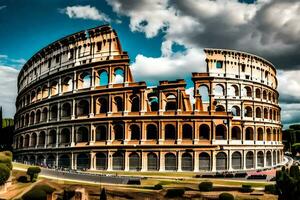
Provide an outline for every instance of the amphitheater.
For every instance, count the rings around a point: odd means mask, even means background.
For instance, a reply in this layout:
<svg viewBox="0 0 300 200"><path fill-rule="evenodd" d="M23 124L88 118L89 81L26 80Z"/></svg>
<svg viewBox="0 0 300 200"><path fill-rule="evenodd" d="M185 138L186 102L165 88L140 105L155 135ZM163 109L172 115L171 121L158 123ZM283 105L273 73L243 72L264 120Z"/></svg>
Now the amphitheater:
<svg viewBox="0 0 300 200"><path fill-rule="evenodd" d="M194 172L247 170L272 167L277 165L283 161L282 129L278 99L276 69L270 62L256 55L227 49L204 49L207 64L205 73L191 73L194 89L193 99L186 92L186 82L182 79L171 81L160 81L158 85L150 87L143 81L135 83L129 65L129 58L127 52L123 51L117 34L108 24L72 34L56 41L42 49L30 58L20 71L18 78L18 93L16 104L14 150L17 161L51 167L79 170L170 171L194 171Z"/></svg>

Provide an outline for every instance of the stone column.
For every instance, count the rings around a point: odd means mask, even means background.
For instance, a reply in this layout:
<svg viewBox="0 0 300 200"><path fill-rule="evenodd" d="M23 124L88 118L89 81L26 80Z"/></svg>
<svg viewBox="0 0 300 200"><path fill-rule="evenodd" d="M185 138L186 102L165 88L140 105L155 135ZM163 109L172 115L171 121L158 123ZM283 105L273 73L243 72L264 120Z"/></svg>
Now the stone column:
<svg viewBox="0 0 300 200"><path fill-rule="evenodd" d="M160 151L159 154L160 167L159 171L165 171L165 165L164 152Z"/></svg>
<svg viewBox="0 0 300 200"><path fill-rule="evenodd" d="M124 155L125 166L124 170L127 171L129 171L129 153L131 153L126 151Z"/></svg>
<svg viewBox="0 0 300 200"><path fill-rule="evenodd" d="M74 98L72 101L72 114L71 119L75 119L76 115L76 105L75 107L76 103L76 101Z"/></svg>
<svg viewBox="0 0 300 200"><path fill-rule="evenodd" d="M147 171L147 152L141 152L142 166L141 171Z"/></svg>
<svg viewBox="0 0 300 200"><path fill-rule="evenodd" d="M194 172L199 172L199 152L195 151L194 152Z"/></svg>
<svg viewBox="0 0 300 200"><path fill-rule="evenodd" d="M71 169L76 170L77 168L77 155L76 154L72 152L71 157Z"/></svg>
<svg viewBox="0 0 300 200"><path fill-rule="evenodd" d="M94 100L93 96L91 96L90 103L90 112L89 117L91 117L89 118L94 117Z"/></svg>
<svg viewBox="0 0 300 200"><path fill-rule="evenodd" d="M108 167L107 165L107 171L112 171L113 169L113 162L112 158L113 152L109 151L108 152L107 158L108 157L107 163Z"/></svg>
<svg viewBox="0 0 300 200"><path fill-rule="evenodd" d="M96 164L95 160L96 162L95 155L96 153L95 152L91 152L90 155L90 170L95 170L96 168L95 169Z"/></svg>
<svg viewBox="0 0 300 200"><path fill-rule="evenodd" d="M182 171L182 154L179 150L177 153L177 160L178 166L177 167L177 171L180 172Z"/></svg>
<svg viewBox="0 0 300 200"><path fill-rule="evenodd" d="M231 171L233 170L232 163L232 155L231 157L232 152L230 149L228 152L228 157L227 155L228 159L228 170Z"/></svg>
<svg viewBox="0 0 300 200"><path fill-rule="evenodd" d="M216 152L214 151L212 151L211 158L211 168L214 173L216 170Z"/></svg>
<svg viewBox="0 0 300 200"><path fill-rule="evenodd" d="M59 146L60 140L59 128L57 126L56 131L56 148Z"/></svg>
<svg viewBox="0 0 300 200"><path fill-rule="evenodd" d="M75 129L74 125L72 125L71 132L71 146L75 146Z"/></svg>

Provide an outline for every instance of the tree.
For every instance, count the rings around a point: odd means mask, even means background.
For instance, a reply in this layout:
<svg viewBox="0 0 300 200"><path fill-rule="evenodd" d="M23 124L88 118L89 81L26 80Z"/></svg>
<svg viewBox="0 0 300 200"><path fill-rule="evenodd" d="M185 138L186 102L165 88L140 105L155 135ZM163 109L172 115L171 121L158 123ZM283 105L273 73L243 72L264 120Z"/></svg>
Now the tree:
<svg viewBox="0 0 300 200"><path fill-rule="evenodd" d="M27 175L29 175L30 179L31 182L35 182L38 176L38 175L41 171L42 170L38 167L29 167L27 170Z"/></svg>
<svg viewBox="0 0 300 200"><path fill-rule="evenodd" d="M1 185L5 184L8 179L9 179L10 175L10 170L5 164L1 163L0 164L0 185Z"/></svg>

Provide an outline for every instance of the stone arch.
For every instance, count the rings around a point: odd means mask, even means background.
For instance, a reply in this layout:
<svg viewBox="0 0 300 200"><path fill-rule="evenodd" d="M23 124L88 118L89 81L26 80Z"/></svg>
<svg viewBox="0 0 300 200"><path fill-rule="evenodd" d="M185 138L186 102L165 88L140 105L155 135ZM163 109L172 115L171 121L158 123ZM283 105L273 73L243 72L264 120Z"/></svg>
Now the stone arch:
<svg viewBox="0 0 300 200"><path fill-rule="evenodd" d="M120 112L124 111L124 106L122 97L118 96L117 95L114 99L114 103L115 109L116 112Z"/></svg>
<svg viewBox="0 0 300 200"><path fill-rule="evenodd" d="M68 76L69 77L65 77L62 82L62 90L64 93L67 92L71 92L73 89L73 80L72 78Z"/></svg>
<svg viewBox="0 0 300 200"><path fill-rule="evenodd" d="M157 96L149 96L148 99L150 106L150 110L153 111L158 111L159 109L159 101Z"/></svg>
<svg viewBox="0 0 300 200"><path fill-rule="evenodd" d="M48 118L48 110L46 106L42 111L42 115L41 120L42 122L46 122Z"/></svg>
<svg viewBox="0 0 300 200"><path fill-rule="evenodd" d="M247 127L245 131L245 139L248 140L253 140L254 138L254 132L252 127Z"/></svg>
<svg viewBox="0 0 300 200"><path fill-rule="evenodd" d="M233 127L232 128L231 135L231 139L234 140L241 140L241 129L239 127L235 126Z"/></svg>
<svg viewBox="0 0 300 200"><path fill-rule="evenodd" d="M124 130L122 125L120 124L115 124L113 128L114 132L114 140L124 140Z"/></svg>
<svg viewBox="0 0 300 200"><path fill-rule="evenodd" d="M268 109L266 108L264 108L264 119L268 119Z"/></svg>
<svg viewBox="0 0 300 200"><path fill-rule="evenodd" d="M211 169L211 164L210 155L208 153L204 152L203 152L199 154L199 170L208 171L212 170Z"/></svg>
<svg viewBox="0 0 300 200"><path fill-rule="evenodd" d="M37 144L37 135L35 132L31 134L31 142L30 146L33 147L35 147Z"/></svg>
<svg viewBox="0 0 300 200"><path fill-rule="evenodd" d="M263 99L266 100L267 100L267 91L265 89L263 92Z"/></svg>
<svg viewBox="0 0 300 200"><path fill-rule="evenodd" d="M262 151L258 151L260 152L257 152L257 166L260 167L264 167L264 153Z"/></svg>
<svg viewBox="0 0 300 200"><path fill-rule="evenodd" d="M98 70L99 80L98 85L100 86L104 86L108 85L109 80L107 71L105 70L100 70L99 72Z"/></svg>
<svg viewBox="0 0 300 200"><path fill-rule="evenodd" d="M84 72L82 72L79 76L78 85L78 89L83 89L91 87L91 77L92 77L90 73L91 72L86 71Z"/></svg>
<svg viewBox="0 0 300 200"><path fill-rule="evenodd" d="M82 153L78 154L76 158L77 158L77 169L81 170L85 170L90 169L90 155L86 153Z"/></svg>
<svg viewBox="0 0 300 200"><path fill-rule="evenodd" d="M35 124L34 123L35 116L35 112L33 110L30 114L29 123L31 125Z"/></svg>
<svg viewBox="0 0 300 200"><path fill-rule="evenodd" d="M107 113L108 111L108 102L106 98L102 97L101 97L97 99L97 114L103 113Z"/></svg>
<svg viewBox="0 0 300 200"><path fill-rule="evenodd" d="M230 88L231 93L230 91L231 96L235 96L235 97L239 96L239 89L237 85L231 85Z"/></svg>
<svg viewBox="0 0 300 200"><path fill-rule="evenodd" d="M124 170L125 163L124 162L124 153L120 152L115 152L113 155L113 170Z"/></svg>
<svg viewBox="0 0 300 200"><path fill-rule="evenodd" d="M261 115L261 111L260 107L257 107L256 110L256 118L261 118L262 116Z"/></svg>
<svg viewBox="0 0 300 200"><path fill-rule="evenodd" d="M42 98L47 98L49 96L49 92L47 84L46 86L45 84L42 88Z"/></svg>
<svg viewBox="0 0 300 200"><path fill-rule="evenodd" d="M41 131L39 134L38 146L44 146L46 142L46 135L44 131Z"/></svg>
<svg viewBox="0 0 300 200"><path fill-rule="evenodd" d="M267 131L267 141L271 141L272 139L272 134L270 128L267 128L266 133Z"/></svg>
<svg viewBox="0 0 300 200"><path fill-rule="evenodd" d="M72 110L71 105L69 102L65 102L62 106L61 110L62 108L62 117L70 117L71 115L71 108Z"/></svg>
<svg viewBox="0 0 300 200"><path fill-rule="evenodd" d="M246 155L246 168L249 169L254 168L254 155L252 151L248 151Z"/></svg>
<svg viewBox="0 0 300 200"><path fill-rule="evenodd" d="M79 143L84 142L88 142L89 140L89 132L88 128L87 128L83 126L81 128L80 126L77 130L76 135L76 142Z"/></svg>
<svg viewBox="0 0 300 200"><path fill-rule="evenodd" d="M175 126L171 124L167 124L166 126L165 124L165 140L176 140L177 136L176 138L176 130Z"/></svg>
<svg viewBox="0 0 300 200"><path fill-rule="evenodd" d="M186 152L182 154L182 170L185 171L192 171L194 170L193 161L193 157L190 153Z"/></svg>
<svg viewBox="0 0 300 200"><path fill-rule="evenodd" d="M201 124L199 128L199 139L202 140L209 140L210 138L210 127L206 124Z"/></svg>
<svg viewBox="0 0 300 200"><path fill-rule="evenodd" d="M65 154L64 154L60 156L59 157L58 162L58 166L62 168L71 168L71 160L69 155Z"/></svg>
<svg viewBox="0 0 300 200"><path fill-rule="evenodd" d="M215 87L214 94L216 96L224 96L224 89L223 85L219 84L218 83Z"/></svg>
<svg viewBox="0 0 300 200"><path fill-rule="evenodd" d="M71 142L71 134L69 129L68 128L64 128L61 130L60 143L63 144L67 144Z"/></svg>
<svg viewBox="0 0 300 200"><path fill-rule="evenodd" d="M242 156L240 152L236 151L232 154L232 168L235 169L242 169Z"/></svg>
<svg viewBox="0 0 300 200"><path fill-rule="evenodd" d="M139 155L140 154L135 153L137 152L132 152L129 156L129 170L136 171L140 171L141 169L141 159Z"/></svg>
<svg viewBox="0 0 300 200"><path fill-rule="evenodd" d="M165 110L168 111L172 111L177 110L177 97L173 94L169 94L167 95L166 96L166 105Z"/></svg>
<svg viewBox="0 0 300 200"><path fill-rule="evenodd" d="M131 138L129 139L134 140L139 140L141 139L140 128L138 125L134 124L133 124L128 128L130 128L131 136Z"/></svg>
<svg viewBox="0 0 300 200"><path fill-rule="evenodd" d="M57 95L58 93L58 82L56 81L52 81L50 85L50 88L51 96Z"/></svg>
<svg viewBox="0 0 300 200"><path fill-rule="evenodd" d="M224 125L220 124L216 126L216 139L219 140L225 140L227 139L227 135L226 132L227 134L226 127Z"/></svg>
<svg viewBox="0 0 300 200"><path fill-rule="evenodd" d="M83 99L79 101L77 105L77 115L80 116L84 116L89 115L90 109L89 102L87 100Z"/></svg>
<svg viewBox="0 0 300 200"><path fill-rule="evenodd" d="M107 128L105 125L100 125L96 127L96 141L106 141L108 139L108 135Z"/></svg>
<svg viewBox="0 0 300 200"><path fill-rule="evenodd" d="M253 116L252 113L252 108L250 106L246 106L245 108L244 115L246 117L252 117Z"/></svg>
<svg viewBox="0 0 300 200"><path fill-rule="evenodd" d="M167 153L166 155L165 153L165 170L168 171L176 171L177 169L177 159L175 154L171 153Z"/></svg>
<svg viewBox="0 0 300 200"><path fill-rule="evenodd" d="M210 100L209 95L209 87L206 85L200 85L198 89L199 93L200 94L202 103L209 103Z"/></svg>
<svg viewBox="0 0 300 200"><path fill-rule="evenodd" d="M48 168L52 168L55 167L56 163L56 160L54 155L51 154L47 156L46 160L46 164Z"/></svg>
<svg viewBox="0 0 300 200"><path fill-rule="evenodd" d="M157 126L153 124L148 124L146 130L146 134L147 140L158 140L158 133Z"/></svg>
<svg viewBox="0 0 300 200"><path fill-rule="evenodd" d="M58 106L56 105L52 105L50 108L50 112L51 120L57 120L58 114Z"/></svg>
<svg viewBox="0 0 300 200"><path fill-rule="evenodd" d="M258 87L255 91L255 97L257 98L261 98L261 91Z"/></svg>
<svg viewBox="0 0 300 200"><path fill-rule="evenodd" d="M237 106L232 106L231 111L233 116L240 116L240 108Z"/></svg>
<svg viewBox="0 0 300 200"><path fill-rule="evenodd" d="M55 130L53 129L49 131L49 142L48 140L49 143L48 144L52 145L56 144L57 140L57 134Z"/></svg>
<svg viewBox="0 0 300 200"><path fill-rule="evenodd" d="M272 166L272 156L270 151L267 151L266 154L266 165L268 166Z"/></svg>
<svg viewBox="0 0 300 200"><path fill-rule="evenodd" d="M116 68L114 71L113 82L116 84L125 82L124 81L124 70L120 68Z"/></svg>
<svg viewBox="0 0 300 200"><path fill-rule="evenodd" d="M264 135L263 130L262 128L258 128L257 131L257 140L262 141L264 140L263 133Z"/></svg>
<svg viewBox="0 0 300 200"><path fill-rule="evenodd" d="M139 112L140 110L140 101L139 96L135 95L131 95L130 98L131 108L131 112Z"/></svg>
<svg viewBox="0 0 300 200"><path fill-rule="evenodd" d="M40 123L41 119L41 110L39 109L37 109L36 114L36 121L35 119L36 123Z"/></svg>
<svg viewBox="0 0 300 200"><path fill-rule="evenodd" d="M247 86L246 85L243 89L243 96L246 97L252 97L252 91L251 87Z"/></svg>
<svg viewBox="0 0 300 200"><path fill-rule="evenodd" d="M159 170L159 160L156 154L154 153L148 153L147 156L147 170L150 171L155 171Z"/></svg>
<svg viewBox="0 0 300 200"><path fill-rule="evenodd" d="M96 169L99 170L107 170L107 155L105 153L99 152L100 153L96 153Z"/></svg>
<svg viewBox="0 0 300 200"><path fill-rule="evenodd" d="M193 138L193 127L189 124L183 124L182 129L182 139L187 139L192 140Z"/></svg>
<svg viewBox="0 0 300 200"><path fill-rule="evenodd" d="M216 158L216 170L227 170L227 157L226 153L222 152L218 152L220 153L217 153Z"/></svg>
<svg viewBox="0 0 300 200"><path fill-rule="evenodd" d="M225 109L223 105L217 105L215 109L216 112L225 112Z"/></svg>

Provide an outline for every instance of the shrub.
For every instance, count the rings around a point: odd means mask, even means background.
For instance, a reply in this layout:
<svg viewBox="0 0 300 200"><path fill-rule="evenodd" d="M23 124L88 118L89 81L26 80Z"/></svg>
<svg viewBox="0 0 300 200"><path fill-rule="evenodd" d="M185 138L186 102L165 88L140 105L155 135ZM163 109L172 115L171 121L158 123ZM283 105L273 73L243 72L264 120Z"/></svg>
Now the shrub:
<svg viewBox="0 0 300 200"><path fill-rule="evenodd" d="M277 195L277 190L276 185L266 185L265 188L265 192L271 194Z"/></svg>
<svg viewBox="0 0 300 200"><path fill-rule="evenodd" d="M11 158L7 156L3 153L1 151L0 158L0 163L2 163L6 165L7 165L7 166L11 171L12 167Z"/></svg>
<svg viewBox="0 0 300 200"><path fill-rule="evenodd" d="M35 186L35 189L39 190L43 190L44 191L48 194L51 194L56 190L48 185L44 184L45 185L41 185Z"/></svg>
<svg viewBox="0 0 300 200"><path fill-rule="evenodd" d="M18 177L17 181L23 183L27 183L28 181L27 176L21 176L19 177Z"/></svg>
<svg viewBox="0 0 300 200"><path fill-rule="evenodd" d="M32 189L23 195L22 198L24 200L46 200L47 198L47 193L45 191L41 190L39 190L34 188Z"/></svg>
<svg viewBox="0 0 300 200"><path fill-rule="evenodd" d="M225 173L225 178L233 178L234 176L235 175L231 173L227 173L226 175Z"/></svg>
<svg viewBox="0 0 300 200"><path fill-rule="evenodd" d="M228 193L221 193L219 196L219 200L234 200L234 196L232 194Z"/></svg>
<svg viewBox="0 0 300 200"><path fill-rule="evenodd" d="M161 184L158 184L154 185L154 187L155 190L159 190L163 189L163 186Z"/></svg>
<svg viewBox="0 0 300 200"><path fill-rule="evenodd" d="M212 191L213 187L213 183L212 182L204 181L206 182L201 182L199 185L199 190L202 191Z"/></svg>
<svg viewBox="0 0 300 200"><path fill-rule="evenodd" d="M239 172L235 174L235 177L239 178L243 178L247 176L247 173L245 172Z"/></svg>
<svg viewBox="0 0 300 200"><path fill-rule="evenodd" d="M248 192L252 192L253 190L252 191L252 186L250 185L243 184L241 190L241 192L248 193Z"/></svg>
<svg viewBox="0 0 300 200"><path fill-rule="evenodd" d="M183 188L175 188L173 189L168 189L166 195L164 196L171 198L178 197L182 197L185 191Z"/></svg>
<svg viewBox="0 0 300 200"><path fill-rule="evenodd" d="M8 166L2 163L0 163L0 185L1 185L5 184L8 179L9 179L10 175L10 169L7 167Z"/></svg>
<svg viewBox="0 0 300 200"><path fill-rule="evenodd" d="M36 181L38 174L39 172L40 174L41 170L39 167L29 167L27 170L27 175L31 176L30 177L30 181L32 182Z"/></svg>
<svg viewBox="0 0 300 200"><path fill-rule="evenodd" d="M11 161L13 156L13 155L11 151L3 151L2 153L6 156L10 158L11 158Z"/></svg>

